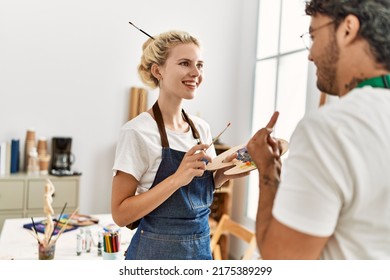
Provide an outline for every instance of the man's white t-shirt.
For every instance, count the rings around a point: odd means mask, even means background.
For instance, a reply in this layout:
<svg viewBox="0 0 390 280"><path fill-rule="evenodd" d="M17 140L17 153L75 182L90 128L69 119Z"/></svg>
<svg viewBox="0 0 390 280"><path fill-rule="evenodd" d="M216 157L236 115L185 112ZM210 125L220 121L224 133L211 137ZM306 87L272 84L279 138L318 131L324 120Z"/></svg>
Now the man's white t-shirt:
<svg viewBox="0 0 390 280"><path fill-rule="evenodd" d="M322 259L390 259L390 90L366 86L360 89L355 89L342 98L337 102L326 105L301 120L291 138L289 153L282 168L281 182L274 202L273 215L280 222L298 231L316 236L325 237L331 236L322 254Z"/></svg>

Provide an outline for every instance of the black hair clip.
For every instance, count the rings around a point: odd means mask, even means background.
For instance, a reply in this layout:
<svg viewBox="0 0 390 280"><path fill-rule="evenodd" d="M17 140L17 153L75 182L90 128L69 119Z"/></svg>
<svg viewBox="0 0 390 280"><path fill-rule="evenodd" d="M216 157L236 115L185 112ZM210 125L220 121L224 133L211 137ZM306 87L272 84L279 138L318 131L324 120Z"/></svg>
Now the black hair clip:
<svg viewBox="0 0 390 280"><path fill-rule="evenodd" d="M149 37L154 40L155 38L150 35L141 29L140 29L131 22L128 23L130 24L143 33Z"/></svg>

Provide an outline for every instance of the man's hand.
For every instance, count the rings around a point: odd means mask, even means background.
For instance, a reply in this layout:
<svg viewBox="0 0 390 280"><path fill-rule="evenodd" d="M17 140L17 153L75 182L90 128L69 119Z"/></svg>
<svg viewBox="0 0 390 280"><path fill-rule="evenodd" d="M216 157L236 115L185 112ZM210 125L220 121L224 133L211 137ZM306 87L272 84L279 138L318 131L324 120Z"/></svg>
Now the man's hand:
<svg viewBox="0 0 390 280"><path fill-rule="evenodd" d="M281 152L281 143L276 139L271 136L271 134L279 116L279 112L275 112L272 116L269 122L266 127L261 129L256 132L250 140L247 145L247 149L252 159L256 165L261 176L265 176L263 179L269 178L271 176L275 176L279 178L281 166L281 162L280 158Z"/></svg>

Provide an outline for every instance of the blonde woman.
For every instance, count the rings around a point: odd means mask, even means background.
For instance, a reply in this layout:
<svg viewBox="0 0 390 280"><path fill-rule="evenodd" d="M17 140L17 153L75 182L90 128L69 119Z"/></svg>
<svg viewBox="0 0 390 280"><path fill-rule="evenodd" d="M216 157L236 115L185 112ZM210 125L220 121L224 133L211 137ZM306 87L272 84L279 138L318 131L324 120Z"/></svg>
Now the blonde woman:
<svg viewBox="0 0 390 280"><path fill-rule="evenodd" d="M186 32L170 31L150 38L143 44L143 53L138 70L142 81L152 88L159 88L159 96L152 108L129 121L122 127L117 145L115 160L113 168L114 174L112 186L112 217L119 226L125 226L140 219L139 225L126 254L126 259L211 259L209 226L208 221L215 185L221 185L227 180L238 176L225 176L222 169L214 174L206 169L206 162L217 156L213 147L208 148L212 140L212 135L208 124L198 117L189 115L182 109L182 101L193 99L203 79L203 62L199 41Z"/></svg>

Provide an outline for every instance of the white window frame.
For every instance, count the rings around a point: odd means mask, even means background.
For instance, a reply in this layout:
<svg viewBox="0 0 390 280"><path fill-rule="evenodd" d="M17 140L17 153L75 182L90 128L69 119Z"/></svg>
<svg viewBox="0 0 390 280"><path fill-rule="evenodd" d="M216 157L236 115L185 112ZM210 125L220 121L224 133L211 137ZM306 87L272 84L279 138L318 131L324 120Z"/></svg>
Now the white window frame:
<svg viewBox="0 0 390 280"><path fill-rule="evenodd" d="M267 123L272 114L277 109L281 114L274 130L274 136L289 141L294 128L303 115L318 104L317 99L314 95L319 96L315 86L315 78L313 74L314 67L307 59L308 52L298 36L308 30L309 18L304 13L304 1L292 0L259 0L258 7L258 36L256 62L256 71L254 84L252 118L252 135ZM251 172L248 181L246 215L251 221L256 219L259 192L257 172ZM271 74L275 75L273 80L264 77ZM282 159L289 157L287 152ZM290 82L293 76L296 82ZM297 71L292 70L296 65Z"/></svg>

